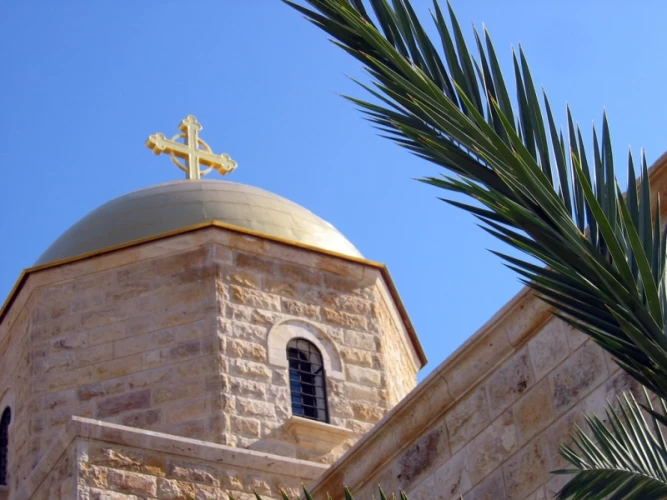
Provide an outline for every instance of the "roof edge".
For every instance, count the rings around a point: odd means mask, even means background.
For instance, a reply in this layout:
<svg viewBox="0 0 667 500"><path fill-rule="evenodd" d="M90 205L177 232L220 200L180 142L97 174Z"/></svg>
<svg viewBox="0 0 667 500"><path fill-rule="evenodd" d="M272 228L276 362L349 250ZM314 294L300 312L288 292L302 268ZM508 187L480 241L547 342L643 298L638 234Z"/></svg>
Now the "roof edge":
<svg viewBox="0 0 667 500"><path fill-rule="evenodd" d="M67 258L24 269L20 274L18 278L0 309L0 324L2 323L11 305L30 275L41 271L106 254L162 239L183 234L210 227L224 229L241 234L257 237L270 241L341 259L374 268L379 270L396 305L401 318L407 331L414 349L421 364L420 368L426 365L427 359L407 312L387 267L385 264L367 259L337 252L253 230L214 220L201 223L143 238L104 248Z"/></svg>

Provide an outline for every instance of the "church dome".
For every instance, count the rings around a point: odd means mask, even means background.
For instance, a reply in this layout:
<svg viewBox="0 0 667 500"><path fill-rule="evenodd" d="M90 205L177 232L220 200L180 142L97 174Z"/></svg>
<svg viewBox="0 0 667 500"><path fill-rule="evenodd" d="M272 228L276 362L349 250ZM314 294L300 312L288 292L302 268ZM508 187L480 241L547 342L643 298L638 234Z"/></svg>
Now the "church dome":
<svg viewBox="0 0 667 500"><path fill-rule="evenodd" d="M42 265L145 238L151 237L203 223L217 221L287 240L355 257L361 257L360 252L333 226L303 207L268 191L252 186L222 180L182 180L159 185L139 190L114 199L101 206L80 220L59 237L39 258L35 265Z"/></svg>

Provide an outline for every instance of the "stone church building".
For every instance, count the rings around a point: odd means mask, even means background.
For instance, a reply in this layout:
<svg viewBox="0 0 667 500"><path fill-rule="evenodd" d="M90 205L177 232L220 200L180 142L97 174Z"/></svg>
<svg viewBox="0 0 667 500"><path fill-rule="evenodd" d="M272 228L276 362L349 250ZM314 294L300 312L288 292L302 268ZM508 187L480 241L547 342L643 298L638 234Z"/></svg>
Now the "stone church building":
<svg viewBox="0 0 667 500"><path fill-rule="evenodd" d="M308 485L316 498L341 498L344 483L361 499L377 498L378 483L387 491L405 490L412 499L551 499L566 478L549 474L564 465L556 448L584 412L601 412L606 399L634 384L596 345L551 316L546 305L524 289L418 386L415 377L427 360L385 265L366 259L339 231L303 207L262 189L226 181L200 179L201 167L232 170L235 165L229 157L167 141L159 133L149 139L149 148L186 160L187 179L139 190L104 204L72 226L46 250L32 268L23 271L0 313L0 499L226 499L228 491L238 498L279 498L279 488L298 495L301 483ZM651 170L653 188L665 191L667 154ZM186 119L180 126L184 141L192 140Z"/></svg>

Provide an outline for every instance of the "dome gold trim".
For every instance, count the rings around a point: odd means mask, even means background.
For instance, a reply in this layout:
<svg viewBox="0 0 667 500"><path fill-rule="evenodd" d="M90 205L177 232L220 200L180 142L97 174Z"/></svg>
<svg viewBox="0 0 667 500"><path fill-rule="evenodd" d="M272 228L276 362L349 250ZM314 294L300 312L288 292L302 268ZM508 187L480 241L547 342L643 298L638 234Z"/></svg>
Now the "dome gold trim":
<svg viewBox="0 0 667 500"><path fill-rule="evenodd" d="M136 246L146 243L206 228L213 227L224 229L249 236L253 236L285 245L292 246L324 255L331 256L377 269L381 274L394 301L422 367L426 365L427 359L409 316L392 278L386 265L382 263L333 251L249 229L217 221L210 221L151 236L96 250L83 254L27 268L22 271L7 297L0 310L0 324L4 321L6 313L30 275L38 272Z"/></svg>

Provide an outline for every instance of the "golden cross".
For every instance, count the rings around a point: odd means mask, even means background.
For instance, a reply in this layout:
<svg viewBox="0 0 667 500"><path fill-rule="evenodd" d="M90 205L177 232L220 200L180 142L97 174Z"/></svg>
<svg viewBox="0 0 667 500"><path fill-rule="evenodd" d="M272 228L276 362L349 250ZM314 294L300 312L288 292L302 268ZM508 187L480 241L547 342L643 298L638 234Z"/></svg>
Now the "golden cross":
<svg viewBox="0 0 667 500"><path fill-rule="evenodd" d="M186 179L196 180L207 174L214 169L222 175L228 174L237 167L237 163L227 154L215 155L207 143L200 139L198 134L202 130L202 126L193 115L189 115L179 124L180 133L168 140L163 133L150 135L145 145L156 154L168 153L173 163L186 173ZM186 166L178 161L178 158L187 160ZM200 164L209 167L201 169ZM184 142L177 142L180 138Z"/></svg>

